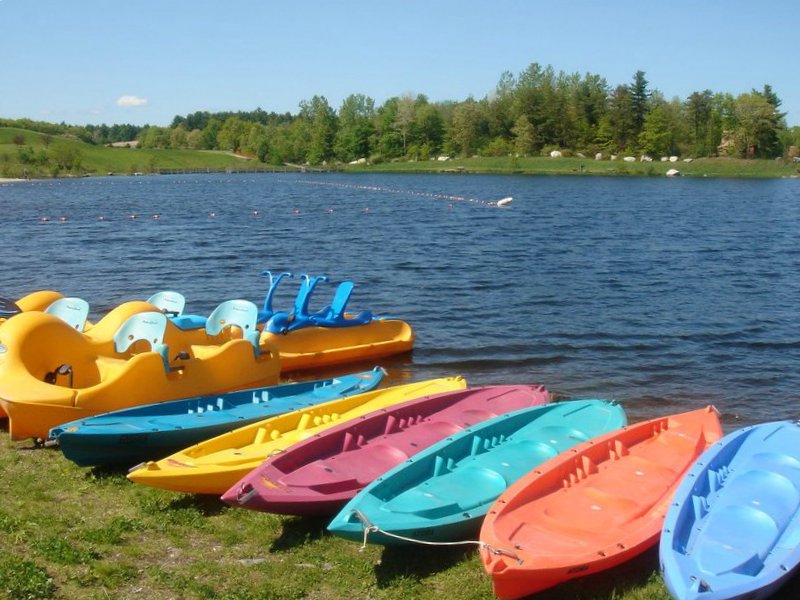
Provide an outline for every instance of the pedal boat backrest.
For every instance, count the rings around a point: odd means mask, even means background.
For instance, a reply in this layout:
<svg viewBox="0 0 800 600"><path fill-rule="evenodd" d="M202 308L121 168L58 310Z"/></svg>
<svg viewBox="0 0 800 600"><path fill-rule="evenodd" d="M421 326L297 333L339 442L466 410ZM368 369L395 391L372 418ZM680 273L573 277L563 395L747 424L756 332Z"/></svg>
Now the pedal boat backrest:
<svg viewBox="0 0 800 600"><path fill-rule="evenodd" d="M328 281L328 276L322 275L311 277L306 274L301 274L302 280L297 293L291 313L279 312L275 313L267 324L267 330L273 333L280 333L285 334L290 331L311 325L311 316L308 311L311 296L318 283L322 281Z"/></svg>
<svg viewBox="0 0 800 600"><path fill-rule="evenodd" d="M147 302L154 305L169 317L176 317L182 315L186 301L184 296L178 292L170 291L161 291L154 294L147 299Z"/></svg>
<svg viewBox="0 0 800 600"><path fill-rule="evenodd" d="M345 280L338 285L330 305L327 306L310 317L311 323L318 326L326 326L328 327L363 324L369 323L372 319L372 315L371 311L364 311L348 319L346 316L346 308L350 298L354 285L353 281Z"/></svg>
<svg viewBox="0 0 800 600"><path fill-rule="evenodd" d="M289 272L284 272L274 275L270 270L265 270L260 274L269 278L270 285L264 301L263 308L262 310L258 312L257 323L266 323L275 313L273 306L273 298L279 283L283 279L287 277L292 278L293 274Z"/></svg>
<svg viewBox="0 0 800 600"><path fill-rule="evenodd" d="M120 327L113 337L114 346L116 353L125 353L137 342L143 340L149 343L151 351L159 353L162 357L166 370L170 371L169 362L168 348L164 341L164 337L167 325L167 318L164 313L150 311L133 314Z"/></svg>
<svg viewBox="0 0 800 600"><path fill-rule="evenodd" d="M58 317L67 323L73 328L80 332L84 331L85 326L89 311L89 306L88 302L80 298L74 297L65 297L56 300L46 308L44 312Z"/></svg>
<svg viewBox="0 0 800 600"><path fill-rule="evenodd" d="M206 333L211 336L217 335L229 327L238 327L242 332L242 337L252 344L257 356L259 352L260 333L257 328L257 322L258 310L255 304L247 300L237 299L225 301L213 310L206 323Z"/></svg>

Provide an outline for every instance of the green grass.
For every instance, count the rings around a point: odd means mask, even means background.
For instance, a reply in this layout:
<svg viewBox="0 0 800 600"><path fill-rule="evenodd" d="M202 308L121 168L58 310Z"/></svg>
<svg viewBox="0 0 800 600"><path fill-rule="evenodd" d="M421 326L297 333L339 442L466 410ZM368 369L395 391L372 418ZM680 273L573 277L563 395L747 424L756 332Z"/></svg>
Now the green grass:
<svg viewBox="0 0 800 600"><path fill-rule="evenodd" d="M390 162L369 166L346 166L347 172L403 172L521 174L540 175L644 176L664 177L669 169L678 169L683 176L701 177L748 178L767 178L800 177L800 164L776 160L748 160L728 158L713 158L693 159L690 163L680 160L676 163L656 161L650 162L623 162L620 157L616 161L572 158L528 157L480 157L445 161Z"/></svg>
<svg viewBox="0 0 800 600"><path fill-rule="evenodd" d="M60 137L49 137L49 144L45 144L46 136L37 132L10 128L0 128L0 177L53 177L53 155L58 151L70 151L80 156L80 170L61 170L58 175L83 175L131 174L135 172L151 173L163 170L209 170L214 171L263 169L267 166L252 160L246 160L223 152L207 151L116 148L87 144L79 140ZM19 150L29 148L36 154L43 153L51 158L47 164L23 164L19 157ZM15 136L24 136L24 143L20 145L14 143Z"/></svg>
<svg viewBox="0 0 800 600"><path fill-rule="evenodd" d="M317 600L350 599L437 599L443 597L476 600L492 598L490 580L484 573L475 546L445 548L368 546L363 552L360 545L326 534L326 519L284 517L230 508L213 497L176 494L135 485L118 472L81 469L63 458L58 451L10 441L6 433L0 433L0 544L0 599L141 598L156 600L169 598L251 600L310 598ZM653 551L622 569L565 585L539 596L543 600L578 598L601 600L668 599L666 592L656 572L656 556Z"/></svg>
<svg viewBox="0 0 800 600"><path fill-rule="evenodd" d="M388 600L457 598L461 600L491 600L491 581L484 572L475 546L439 547L365 547L330 535L325 530L328 519L285 517L231 508L214 497L179 494L143 487L129 482L122 472L83 469L64 459L57 450L37 448L26 442L13 442L0 430L0 600L38 599L146 599L309 600ZM567 583L537 595L535 600L670 600L659 574L656 548L615 569ZM798 574L773 599L796 599L800 585Z"/></svg>

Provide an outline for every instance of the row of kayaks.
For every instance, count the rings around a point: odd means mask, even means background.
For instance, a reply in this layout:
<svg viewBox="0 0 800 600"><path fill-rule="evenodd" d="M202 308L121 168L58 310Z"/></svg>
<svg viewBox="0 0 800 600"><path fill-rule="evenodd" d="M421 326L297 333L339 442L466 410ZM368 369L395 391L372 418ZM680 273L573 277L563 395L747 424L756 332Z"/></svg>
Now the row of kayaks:
<svg viewBox="0 0 800 600"><path fill-rule="evenodd" d="M675 598L762 598L788 578L800 561L800 425L790 422L774 422L739 430L725 437L713 406L629 425L620 405L596 399L553 402L544 387L511 385L469 388L460 376L381 388L382 370L378 369L335 379L282 386L253 394L240 408L206 400L162 403L67 424L52 432L67 457L83 465L146 461L131 468L128 478L137 483L180 492L220 495L231 506L281 514L331 516L329 532L352 540L384 544L447 543L478 538L481 558L499 599L521 598L561 583L617 566L659 543L665 583ZM174 430L177 440L197 422L223 420L234 413L227 432L165 455L174 447L160 442L145 452L157 429ZM260 410L288 411L240 426L239 418L258 418Z"/></svg>
<svg viewBox="0 0 800 600"><path fill-rule="evenodd" d="M343 315L351 286L340 287L342 297L315 314L308 311L308 296L323 279L304 278L290 318L271 312L271 295L284 274L270 276L270 291L261 311L245 301L233 301L204 319L184 318L182 297L170 291L144 302L126 303L96 323L86 322L83 303L49 291L0 305L0 405L8 412L11 438L40 437L81 466L130 467L128 478L137 483L178 492L218 495L231 506L280 514L329 516L329 532L355 541L385 544L447 544L477 540L482 562L500 599L518 598L619 565L659 543L661 567L667 588L676 599L766 598L790 577L800 562L800 423L775 421L723 434L716 410L711 406L629 425L621 405L597 399L554 402L542 386L502 385L469 388L462 377L447 377L384 387L383 368L324 379L277 384L284 352L263 340L315 335L320 346L305 349L310 367L325 365L325 345L342 336L353 349L351 334L390 319Z"/></svg>
<svg viewBox="0 0 800 600"><path fill-rule="evenodd" d="M66 422L98 414L139 405L277 384L281 374L357 362L373 362L384 357L410 351L413 347L413 330L404 320L373 316L368 310L352 315L345 310L354 285L349 281L340 282L330 303L316 312L309 312L309 300L325 276L302 277L293 308L286 314L272 309L273 295L279 281L291 275L284 272L275 277L269 273L271 284L262 308L245 299L226 300L206 317L184 314L185 297L176 292L161 292L144 301L125 302L94 323L88 322L88 302L47 290L36 292L14 302L3 300L0 315L0 417L8 416L11 439L46 438L50 429Z"/></svg>

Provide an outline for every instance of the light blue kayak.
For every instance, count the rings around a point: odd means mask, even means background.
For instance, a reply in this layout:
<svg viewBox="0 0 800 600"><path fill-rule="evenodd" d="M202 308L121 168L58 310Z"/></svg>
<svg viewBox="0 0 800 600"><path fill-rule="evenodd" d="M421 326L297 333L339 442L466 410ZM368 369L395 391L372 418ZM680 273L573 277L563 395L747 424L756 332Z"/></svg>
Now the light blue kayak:
<svg viewBox="0 0 800 600"><path fill-rule="evenodd" d="M377 366L373 370L340 377L231 392L225 394L199 397L151 404L115 411L68 423L51 430L50 435L60 447L66 457L81 466L97 466L102 465L131 466L147 460L159 459L199 442L251 423L299 409L368 391L378 386L386 372Z"/></svg>
<svg viewBox="0 0 800 600"><path fill-rule="evenodd" d="M601 400L581 400L544 405L507 413L464 430L432 446L387 472L357 494L338 514L328 526L329 532L362 542L365 528L370 528L368 542L387 544L404 543L405 539L441 542L454 541L476 536L481 523L489 508L508 486L541 463L579 443L623 426L627 423L623 409L617 404Z"/></svg>
<svg viewBox="0 0 800 600"><path fill-rule="evenodd" d="M780 421L744 428L727 435L701 455L683 480L666 515L660 543L661 568L668 590L678 600L760 599L769 597L790 577L800 562L800 423Z"/></svg>

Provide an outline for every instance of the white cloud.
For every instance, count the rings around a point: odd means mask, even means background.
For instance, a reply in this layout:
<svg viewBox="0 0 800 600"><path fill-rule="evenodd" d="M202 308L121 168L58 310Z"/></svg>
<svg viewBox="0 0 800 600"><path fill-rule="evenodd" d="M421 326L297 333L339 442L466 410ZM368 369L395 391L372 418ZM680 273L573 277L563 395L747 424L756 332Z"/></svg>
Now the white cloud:
<svg viewBox="0 0 800 600"><path fill-rule="evenodd" d="M122 107L137 107L147 105L148 101L147 99L132 95L124 95L117 99L116 104Z"/></svg>

